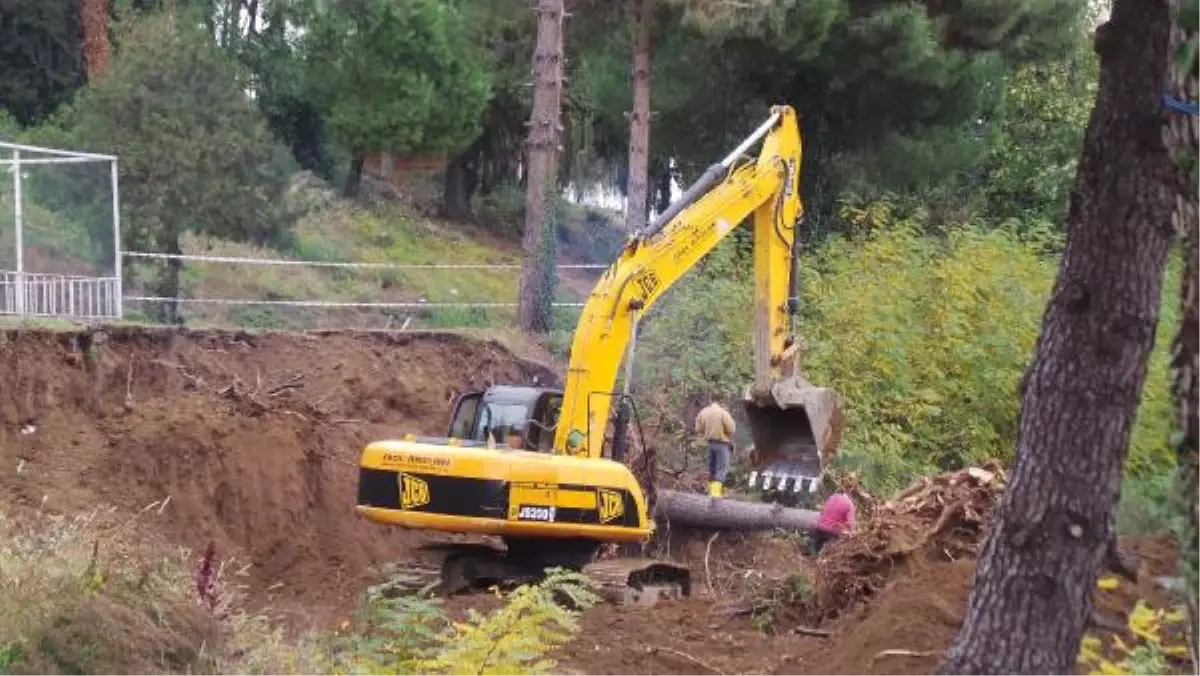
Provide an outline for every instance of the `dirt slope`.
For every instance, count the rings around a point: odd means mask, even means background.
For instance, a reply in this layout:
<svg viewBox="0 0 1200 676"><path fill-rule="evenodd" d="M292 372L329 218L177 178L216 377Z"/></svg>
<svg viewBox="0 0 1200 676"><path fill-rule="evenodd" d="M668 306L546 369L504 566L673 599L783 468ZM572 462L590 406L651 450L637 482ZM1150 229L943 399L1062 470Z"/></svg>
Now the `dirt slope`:
<svg viewBox="0 0 1200 676"><path fill-rule="evenodd" d="M420 535L367 524L354 514L357 454L365 442L405 432L438 433L444 430L453 396L460 390L496 382L524 383L555 378L548 368L518 358L499 345L446 334L335 333L316 335L108 328L103 333L8 330L0 332L0 491L5 511L36 507L64 513L112 504L128 515L169 497L166 506L147 513L141 522L177 543L201 551L211 541L220 557L236 556L238 566L249 564L247 583L262 597L296 608L343 607L355 597L372 563L404 557Z"/></svg>
<svg viewBox="0 0 1200 676"><path fill-rule="evenodd" d="M1002 488L1003 473L976 469L924 479L886 504L869 504L857 536L828 546L816 560L803 555L792 539L766 535L721 540L711 548L704 537L692 537L689 543L672 543L672 550L687 561L701 579L695 597L648 609L602 606L584 616L582 637L561 651L562 666L577 673L913 674L933 673L963 620L977 557ZM1124 541L1121 547L1141 561L1139 583L1120 580L1117 589L1097 591L1097 607L1106 620L1122 626L1139 598L1160 609L1172 604L1170 596L1155 584L1155 577L1177 574L1178 547L1170 536ZM759 631L748 618L730 616L730 608L755 606L770 598L737 581L756 575L782 581L789 575L802 575L811 580L810 592L777 605L772 637ZM795 626L817 627L830 633L826 639L793 633ZM711 572L713 592L703 577ZM1107 642L1112 632L1095 632Z"/></svg>

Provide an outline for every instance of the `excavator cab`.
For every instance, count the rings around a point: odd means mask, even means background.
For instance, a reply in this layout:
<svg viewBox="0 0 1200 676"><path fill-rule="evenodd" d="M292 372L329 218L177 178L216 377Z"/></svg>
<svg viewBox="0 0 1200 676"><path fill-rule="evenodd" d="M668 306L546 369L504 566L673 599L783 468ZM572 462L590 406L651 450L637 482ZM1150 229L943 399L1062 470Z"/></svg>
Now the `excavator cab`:
<svg viewBox="0 0 1200 676"><path fill-rule="evenodd" d="M563 396L561 391L535 387L513 386L494 386L483 391L475 391L462 394L456 399L447 436L460 440L466 445L487 445L490 441L499 447L551 453L555 428Z"/></svg>

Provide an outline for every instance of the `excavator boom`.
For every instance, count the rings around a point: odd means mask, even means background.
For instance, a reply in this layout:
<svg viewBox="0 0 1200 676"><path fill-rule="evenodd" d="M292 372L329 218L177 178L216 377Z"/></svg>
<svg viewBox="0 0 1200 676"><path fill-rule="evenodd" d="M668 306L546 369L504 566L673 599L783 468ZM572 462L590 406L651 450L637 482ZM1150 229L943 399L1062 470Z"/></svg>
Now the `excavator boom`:
<svg viewBox="0 0 1200 676"><path fill-rule="evenodd" d="M756 479L761 477L766 488L814 489L823 467L821 456L836 447L841 425L836 393L816 387L794 374L796 346L795 319L799 307L796 292L797 227L804 213L798 185L803 150L796 115L789 106L774 107L769 118L735 150L708 170L683 196L645 229L631 236L618 258L598 282L585 305L572 343L565 392L554 445L557 451L598 458L603 451L618 368L624 358L627 369L633 357L628 352L638 319L671 287L742 222L752 217L754 242L754 380L744 397L756 450ZM744 153L760 140L763 144L756 160L745 161Z"/></svg>

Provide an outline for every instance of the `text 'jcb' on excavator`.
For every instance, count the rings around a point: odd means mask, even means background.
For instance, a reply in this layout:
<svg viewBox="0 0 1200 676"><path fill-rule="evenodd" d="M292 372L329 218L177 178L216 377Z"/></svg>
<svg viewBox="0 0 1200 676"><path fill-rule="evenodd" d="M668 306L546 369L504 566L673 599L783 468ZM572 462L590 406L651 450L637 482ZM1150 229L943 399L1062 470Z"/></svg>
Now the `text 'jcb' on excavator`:
<svg viewBox="0 0 1200 676"><path fill-rule="evenodd" d="M655 528L642 488L624 462L624 442L631 409L628 394L638 321L664 293L744 220L753 220L755 379L746 389L744 401L755 446L751 483L772 490L814 491L822 475L825 457L840 441L841 420L836 393L810 384L796 373L796 294L797 234L803 211L799 193L801 138L793 109L776 105L767 120L722 161L709 168L673 205L640 232L631 234L618 257L593 288L575 331L563 390L502 385L458 397L446 438L413 437L370 443L361 454L357 511L372 521L418 529L502 536L507 550L465 545L448 545L442 569L443 583L451 592L474 584L537 578L547 566L561 566L584 570L636 590L671 588L688 594L690 583L686 567L645 559L593 561L601 543L646 541ZM614 391L622 361L626 369L625 392ZM757 159L743 155L761 140Z"/></svg>

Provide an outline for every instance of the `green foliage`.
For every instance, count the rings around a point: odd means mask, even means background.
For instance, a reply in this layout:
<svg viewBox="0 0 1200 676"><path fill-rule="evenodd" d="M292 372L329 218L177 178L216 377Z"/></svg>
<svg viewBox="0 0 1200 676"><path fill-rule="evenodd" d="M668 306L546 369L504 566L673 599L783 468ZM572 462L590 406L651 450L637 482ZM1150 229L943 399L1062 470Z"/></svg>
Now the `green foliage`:
<svg viewBox="0 0 1200 676"><path fill-rule="evenodd" d="M1074 182L1076 167L1084 133L1096 95L1098 78L1098 60L1088 41L1081 38L1073 54L1067 60L1019 66L1006 76L1003 100L991 138L983 187L987 195L989 216L996 218L1018 218L1033 222L1059 223L1065 211L1069 192Z"/></svg>
<svg viewBox="0 0 1200 676"><path fill-rule="evenodd" d="M422 673L457 674L465 673L482 674L553 674L554 662L546 657L550 651L571 639L579 629L578 611L570 608L586 609L599 601L587 577L580 574L556 569L540 585L523 585L509 595L504 606L486 616L470 608L467 621L454 623L449 632L439 637L441 649L435 656L421 663Z"/></svg>
<svg viewBox="0 0 1200 676"><path fill-rule="evenodd" d="M802 314L799 329L807 344L801 366L813 382L835 388L843 399L846 414L845 435L836 461L844 468L858 470L869 488L886 492L903 488L916 475L956 468L992 457L1010 458L1015 450L1020 399L1017 387L1030 357L1057 266L1058 236L1048 229L1012 226L993 230L962 223L931 235L923 212L906 212L888 203L845 204L841 216L851 225L852 235L832 239L800 261ZM751 290L748 265L738 263L730 240L666 296L645 323L639 341L638 382L666 435L687 439L687 422L679 417L698 398L715 391L733 401L752 377ZM1126 465L1131 476L1156 477L1171 466L1172 454L1164 441L1172 418L1166 380L1167 340L1160 335ZM1159 330L1175 326L1167 310Z"/></svg>
<svg viewBox="0 0 1200 676"><path fill-rule="evenodd" d="M75 104L63 115L62 126L73 144L120 155L123 239L127 248L177 253L184 232L204 233L228 239L264 243L278 240L292 221L281 205L288 164L262 122L259 113L239 88L235 66L202 34L184 25L171 32L161 16L132 24L122 40L122 48L108 76L81 91ZM170 275L163 282L169 286L175 282Z"/></svg>
<svg viewBox="0 0 1200 676"><path fill-rule="evenodd" d="M68 99L84 80L82 56L82 28L80 24L80 2L76 0L5 0L0 6L4 20L0 22L0 62L5 66L0 71L0 111L5 110L23 125L37 124Z"/></svg>
<svg viewBox="0 0 1200 676"><path fill-rule="evenodd" d="M281 199L290 163L284 150L273 141L257 110L240 89L235 65L202 34L184 24L173 32L161 16L128 25L117 57L108 75L79 92L76 103L54 122L62 137L59 143L109 152L120 156L122 238L127 249L179 252L181 235L190 232L262 244L280 240L292 220ZM162 278L161 292L173 296L178 285L177 269L168 268ZM79 184L61 186L65 190L79 190Z"/></svg>
<svg viewBox="0 0 1200 676"><path fill-rule="evenodd" d="M338 1L316 17L305 42L307 70L331 132L345 146L357 154L374 151L408 153L454 151L478 133L481 112L491 93L488 73L483 66L478 49L466 40L461 16L455 3L425 0L398 3L387 0Z"/></svg>
<svg viewBox="0 0 1200 676"><path fill-rule="evenodd" d="M486 615L470 608L464 621L450 621L437 598L396 595L388 583L370 588L353 634L334 640L332 672L337 673L403 674L551 674L555 663L546 657L549 652L571 639L579 629L578 613L598 602L591 580L577 573L553 568L541 583L522 585L503 598L505 603Z"/></svg>
<svg viewBox="0 0 1200 676"><path fill-rule="evenodd" d="M546 655L577 635L579 613L598 602L592 581L580 574L553 568L539 584L528 584L498 597L502 602L487 614L472 611L463 621L453 621L438 601L422 594L401 596L390 582L368 588L356 618L331 635L288 631L267 616L243 612L239 590L224 573L230 562L215 561L210 579L216 605L198 602L194 560L187 551L140 536L139 520L156 518L155 503L132 519L120 519L110 510L99 510L71 518L32 513L19 521L0 516L0 673L279 673L462 674L553 673L554 663Z"/></svg>
<svg viewBox="0 0 1200 676"><path fill-rule="evenodd" d="M1117 506L1117 530L1120 535L1143 535L1177 531L1181 527L1180 507L1176 499L1179 489L1176 471L1167 471L1145 476L1129 475L1122 480L1120 499Z"/></svg>
<svg viewBox="0 0 1200 676"><path fill-rule="evenodd" d="M267 2L263 14L264 25L257 34L248 36L231 49L253 74L256 101L269 126L279 139L287 144L299 165L328 179L335 177L336 149L332 147L323 113L317 99L300 46L287 35L289 26L307 29L311 18L305 11L302 3L279 0Z"/></svg>
<svg viewBox="0 0 1200 676"><path fill-rule="evenodd" d="M1185 614L1182 609L1155 608L1140 598L1127 619L1128 632L1134 640L1131 646L1120 635L1112 636L1107 651L1100 637L1086 635L1081 644L1078 659L1078 665L1092 675L1136 674L1149 676L1176 673L1188 673L1182 670L1188 655L1187 647L1181 637Z"/></svg>
<svg viewBox="0 0 1200 676"><path fill-rule="evenodd" d="M170 672L209 668L203 646L211 628L206 613L196 613L186 552L135 538L138 518L154 518L154 513L122 521L115 520L111 512L98 510L70 518L36 513L18 521L0 514L0 673L97 673Z"/></svg>
<svg viewBox="0 0 1200 676"><path fill-rule="evenodd" d="M928 473L1013 454L1019 399L1017 387L1032 348L1055 269L1034 246L1003 230L983 231L966 225L952 230L941 240L920 234L920 221L912 217L876 224L852 208L843 216L868 230L856 239L833 240L802 273L806 309L803 327L810 346L803 363L814 381L836 388L848 403L845 441L840 452L842 463L864 470L877 486L895 490L907 483L912 472Z"/></svg>

